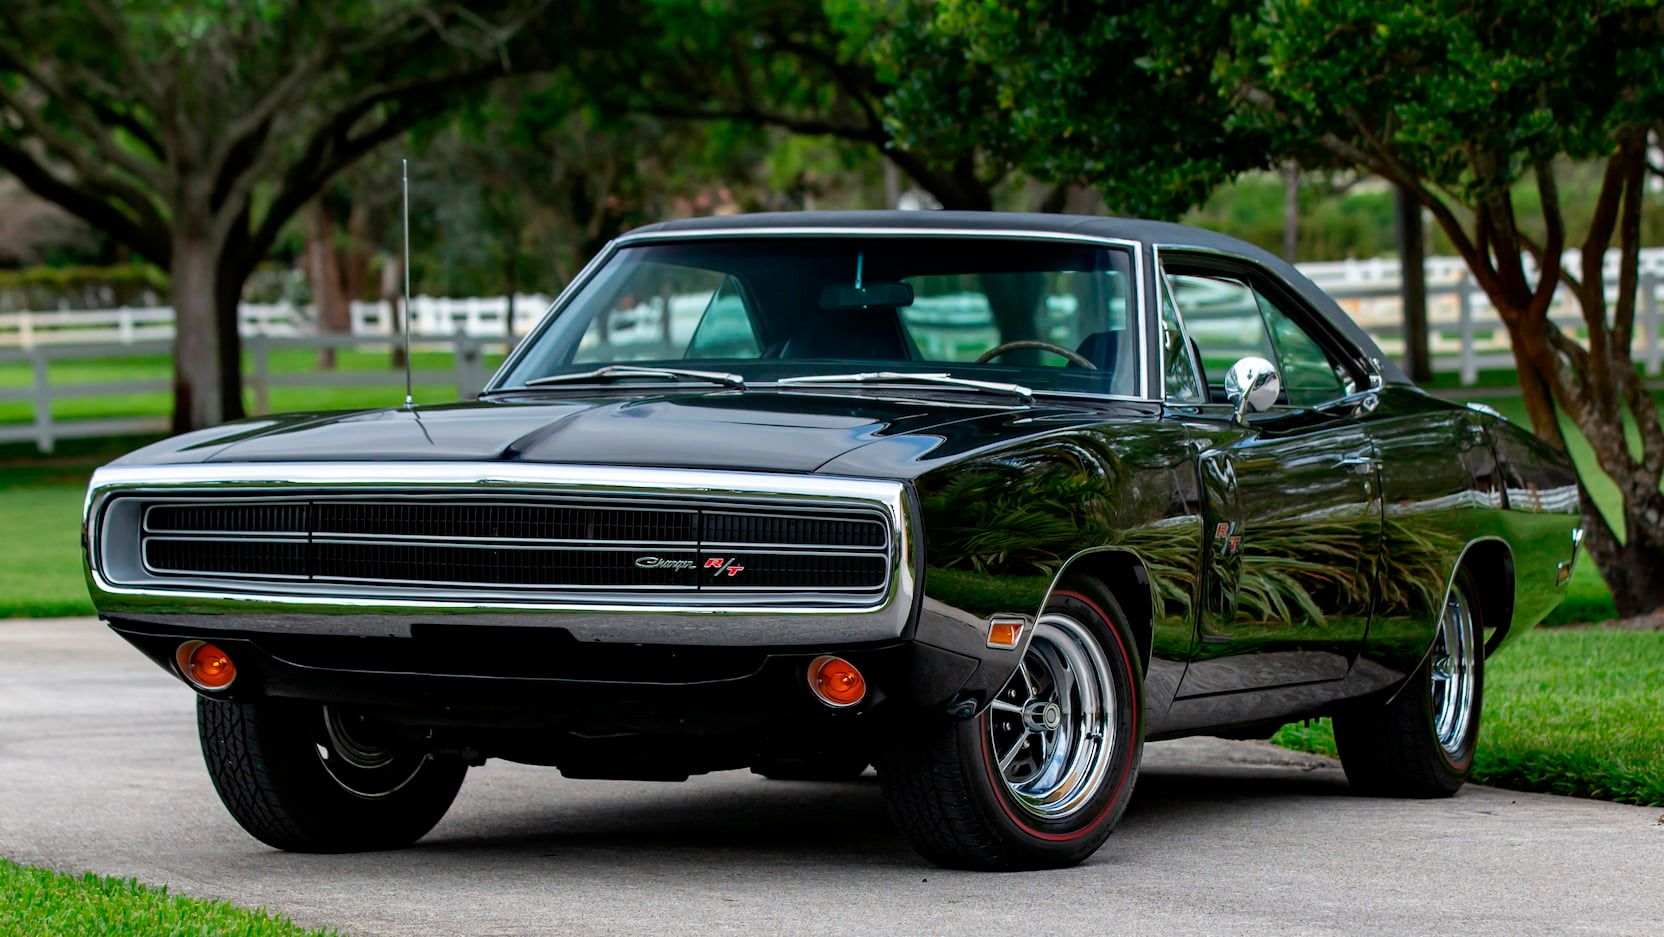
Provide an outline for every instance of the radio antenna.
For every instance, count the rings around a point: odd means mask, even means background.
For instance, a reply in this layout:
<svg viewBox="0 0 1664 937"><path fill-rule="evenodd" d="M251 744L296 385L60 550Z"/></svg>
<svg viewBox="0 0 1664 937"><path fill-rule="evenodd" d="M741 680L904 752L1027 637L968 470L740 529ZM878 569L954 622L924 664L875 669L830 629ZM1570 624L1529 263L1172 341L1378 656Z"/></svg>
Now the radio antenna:
<svg viewBox="0 0 1664 937"><path fill-rule="evenodd" d="M404 407L413 411L414 405L412 386L412 366L410 350L411 317L410 268L410 227L409 202L408 159L401 159L403 228L403 275L404 279L403 302L403 334L405 391L406 389Z"/></svg>

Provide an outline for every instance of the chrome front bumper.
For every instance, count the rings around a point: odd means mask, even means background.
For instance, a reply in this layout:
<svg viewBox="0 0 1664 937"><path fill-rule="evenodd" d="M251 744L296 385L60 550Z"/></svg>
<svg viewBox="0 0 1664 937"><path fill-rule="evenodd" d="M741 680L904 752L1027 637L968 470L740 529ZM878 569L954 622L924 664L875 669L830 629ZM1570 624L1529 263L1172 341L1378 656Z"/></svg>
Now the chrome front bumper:
<svg viewBox="0 0 1664 937"><path fill-rule="evenodd" d="M90 594L101 615L110 620L258 633L408 636L412 625L424 622L563 628L580 641L680 645L785 647L894 640L906 632L915 602L917 569L913 523L902 484L893 481L808 475L513 463L243 463L105 467L93 475L85 505L83 532ZM252 583L228 584L226 588L155 581L133 581L110 575L105 555L113 549L105 511L113 499L130 494L297 493L315 488L384 492L443 489L469 493L618 495L666 498L735 498L786 505L855 506L878 511L887 519L892 548L888 586L880 599L860 606L816 607L792 602L792 595L740 595L722 604L680 604L670 601L589 600L582 596L536 597L479 590L463 598L407 588L371 595L334 592L321 582L316 589L277 591Z"/></svg>

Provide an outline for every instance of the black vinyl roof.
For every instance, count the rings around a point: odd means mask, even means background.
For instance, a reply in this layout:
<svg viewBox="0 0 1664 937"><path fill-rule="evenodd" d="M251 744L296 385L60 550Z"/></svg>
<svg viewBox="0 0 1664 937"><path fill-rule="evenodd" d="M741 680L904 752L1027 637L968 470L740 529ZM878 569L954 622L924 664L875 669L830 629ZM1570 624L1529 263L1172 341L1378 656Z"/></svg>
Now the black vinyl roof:
<svg viewBox="0 0 1664 937"><path fill-rule="evenodd" d="M1067 234L1135 241L1156 246L1187 247L1220 252L1250 260L1282 278L1366 355L1381 360L1385 379L1397 383L1410 383L1408 378L1334 300L1286 261L1248 242L1210 230L1168 222L1055 213L872 210L868 211L773 212L692 218L651 224L634 229L628 234L718 231L739 231L758 228L892 228L901 233L911 229L1033 232Z"/></svg>

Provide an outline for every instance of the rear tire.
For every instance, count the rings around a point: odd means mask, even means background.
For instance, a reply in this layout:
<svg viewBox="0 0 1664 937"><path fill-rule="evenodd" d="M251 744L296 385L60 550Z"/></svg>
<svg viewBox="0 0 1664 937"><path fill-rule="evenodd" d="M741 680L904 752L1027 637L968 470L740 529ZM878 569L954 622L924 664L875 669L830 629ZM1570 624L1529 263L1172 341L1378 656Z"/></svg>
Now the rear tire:
<svg viewBox="0 0 1664 937"><path fill-rule="evenodd" d="M1034 627L1020 669L994 703L976 718L913 725L899 730L885 750L879 774L891 815L923 857L945 867L981 870L1031 870L1073 866L1093 854L1108 838L1130 799L1142 754L1142 670L1123 610L1109 591L1093 580L1073 579L1057 588Z"/></svg>
<svg viewBox="0 0 1664 937"><path fill-rule="evenodd" d="M1390 703L1347 710L1334 716L1335 740L1344 771L1353 789L1363 795L1415 798L1451 797L1467 780L1477 745L1482 707L1484 658L1484 625L1473 576L1465 569L1459 571L1450 591L1431 650L1426 660Z"/></svg>
<svg viewBox="0 0 1664 937"><path fill-rule="evenodd" d="M198 698L198 726L204 757L213 784L232 817L253 837L280 850L331 854L407 847L433 828L452 804L468 768L461 762L436 758L401 744L391 733L378 731L374 723L318 704L281 700L239 703Z"/></svg>

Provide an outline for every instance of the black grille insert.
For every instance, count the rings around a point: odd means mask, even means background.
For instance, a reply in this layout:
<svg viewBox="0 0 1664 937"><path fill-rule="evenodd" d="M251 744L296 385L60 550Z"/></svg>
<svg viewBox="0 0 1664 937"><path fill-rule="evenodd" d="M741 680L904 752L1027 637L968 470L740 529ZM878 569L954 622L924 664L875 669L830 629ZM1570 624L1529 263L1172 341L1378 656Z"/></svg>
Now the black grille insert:
<svg viewBox="0 0 1664 937"><path fill-rule="evenodd" d="M778 504L732 505L638 499L397 497L329 496L321 493L283 497L258 496L145 503L140 547L146 571L163 578L324 582L453 590L485 588L554 592L571 591L761 593L840 593L855 598L882 593L888 586L891 551L887 519L877 510L806 508Z"/></svg>

